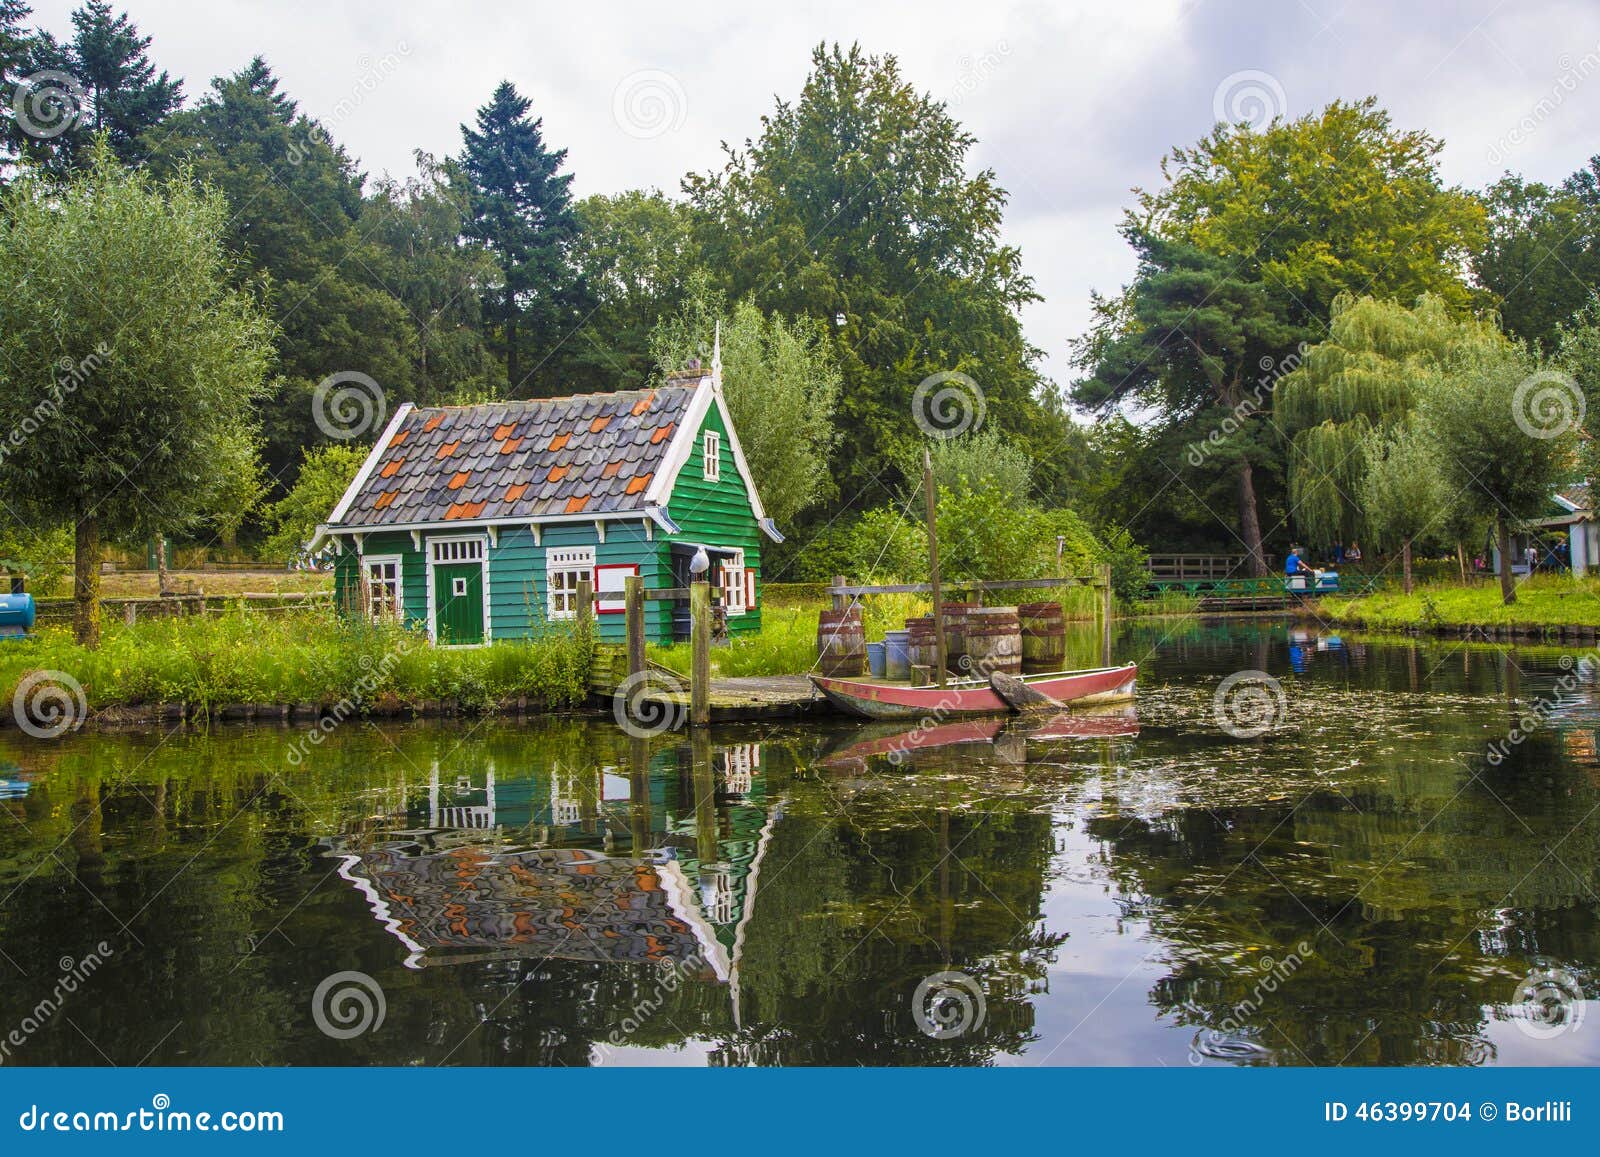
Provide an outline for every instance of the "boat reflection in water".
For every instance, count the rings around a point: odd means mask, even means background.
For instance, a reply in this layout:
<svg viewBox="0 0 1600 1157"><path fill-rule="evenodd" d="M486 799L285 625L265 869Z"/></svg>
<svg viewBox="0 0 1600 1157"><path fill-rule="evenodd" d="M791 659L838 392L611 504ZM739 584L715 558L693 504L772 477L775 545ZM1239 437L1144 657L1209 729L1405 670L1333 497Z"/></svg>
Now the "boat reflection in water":
<svg viewBox="0 0 1600 1157"><path fill-rule="evenodd" d="M966 744L987 744L1006 762L1025 762L1028 742L1038 744L1085 739L1133 738L1140 734L1136 708L1128 706L1091 710L1070 711L1026 717L991 717L922 724L907 729L903 724L867 726L854 734L852 743L828 755L821 764L834 768L863 768L871 758L884 758L897 767L919 754Z"/></svg>
<svg viewBox="0 0 1600 1157"><path fill-rule="evenodd" d="M479 775L446 776L436 764L429 776L426 809L406 810L400 827L328 841L328 852L339 859L338 874L362 894L376 919L403 946L408 968L526 958L673 965L689 978L734 983L746 926L754 909L757 880L782 805L766 798L756 743L706 751L704 761L691 759L687 794L670 791L681 777L652 775L648 759L630 776L614 768L554 769L546 776L501 773L491 764ZM656 762L676 758L670 751L657 754Z"/></svg>

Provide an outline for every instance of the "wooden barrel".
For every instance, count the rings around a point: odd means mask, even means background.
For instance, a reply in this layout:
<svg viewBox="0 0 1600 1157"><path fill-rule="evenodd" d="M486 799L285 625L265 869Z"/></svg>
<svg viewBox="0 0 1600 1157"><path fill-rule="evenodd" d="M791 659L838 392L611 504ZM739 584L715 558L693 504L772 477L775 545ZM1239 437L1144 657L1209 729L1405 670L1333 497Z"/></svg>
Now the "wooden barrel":
<svg viewBox="0 0 1600 1157"><path fill-rule="evenodd" d="M866 640L859 606L852 606L843 611L824 609L819 616L817 639L820 673L826 676L861 677L866 671Z"/></svg>
<svg viewBox="0 0 1600 1157"><path fill-rule="evenodd" d="M1017 607L974 608L968 612L966 624L966 644L972 664L972 674L981 679L992 673L1021 674L1021 639Z"/></svg>
<svg viewBox="0 0 1600 1157"><path fill-rule="evenodd" d="M958 602L941 603L946 645L946 666L952 672L963 672L968 664L962 663L967 657L965 634L968 612L979 607L978 603Z"/></svg>
<svg viewBox="0 0 1600 1157"><path fill-rule="evenodd" d="M933 667L937 659L937 642L933 615L925 615L906 619L906 628L909 633L907 650L910 664Z"/></svg>
<svg viewBox="0 0 1600 1157"><path fill-rule="evenodd" d="M1066 661L1064 616L1060 602L1047 601L1025 604L1018 608L1021 642L1021 669L1023 673L1036 673L1062 671Z"/></svg>

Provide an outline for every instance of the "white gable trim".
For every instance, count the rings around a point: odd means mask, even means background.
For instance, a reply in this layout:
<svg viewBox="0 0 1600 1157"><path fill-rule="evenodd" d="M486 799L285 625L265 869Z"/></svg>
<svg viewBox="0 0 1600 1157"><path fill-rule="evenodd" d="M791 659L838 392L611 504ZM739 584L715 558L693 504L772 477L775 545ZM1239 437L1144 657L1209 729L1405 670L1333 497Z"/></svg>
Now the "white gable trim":
<svg viewBox="0 0 1600 1157"><path fill-rule="evenodd" d="M397 410L373 447L355 478L328 519L329 524L337 524L344 518L355 497L364 487L399 426L415 407L412 402L405 402Z"/></svg>
<svg viewBox="0 0 1600 1157"><path fill-rule="evenodd" d="M746 487L752 509L758 524L766 520L766 515L721 389L720 380L711 376L701 378L691 402L645 495L645 506L665 507L679 475L699 443L699 433L714 403L718 408L727 431L728 443L740 476Z"/></svg>
<svg viewBox="0 0 1600 1157"><path fill-rule="evenodd" d="M702 377L656 471L651 485L644 494L644 505L664 506L679 473L687 462L695 446L698 433L713 400L711 377Z"/></svg>

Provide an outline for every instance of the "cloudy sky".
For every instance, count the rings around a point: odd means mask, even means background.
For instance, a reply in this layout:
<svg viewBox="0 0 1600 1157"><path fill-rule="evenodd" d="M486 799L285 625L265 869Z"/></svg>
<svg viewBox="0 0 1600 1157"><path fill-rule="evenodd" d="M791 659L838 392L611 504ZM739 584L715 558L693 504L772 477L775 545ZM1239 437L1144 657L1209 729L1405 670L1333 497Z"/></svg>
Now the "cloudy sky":
<svg viewBox="0 0 1600 1157"><path fill-rule="evenodd" d="M1300 115L1338 97L1378 96L1401 127L1425 129L1445 139L1445 180L1478 187L1508 168L1538 179L1560 180L1600 149L1600 6L1592 0L1471 0L1398 4L1349 0L1126 0L1062 3L807 3L768 6L679 0L672 4L387 0L383 3L127 0L160 66L183 78L190 99L259 52L306 111L322 120L371 173L408 173L414 148L443 154L460 148L459 126L505 76L531 97L551 143L567 147L578 193L653 186L675 193L682 173L718 166L721 143L751 136L777 96L794 97L804 80L810 48L821 40L858 41L871 52L895 54L912 82L944 99L980 141L974 161L995 169L1013 198L1006 226L1045 298L1024 318L1031 340L1048 351L1053 376L1070 378L1065 343L1086 326L1088 291L1116 289L1133 265L1115 229L1131 186L1154 183L1163 151L1204 135L1219 115L1248 120L1266 111ZM35 0L35 21L60 35L67 33L72 0Z"/></svg>

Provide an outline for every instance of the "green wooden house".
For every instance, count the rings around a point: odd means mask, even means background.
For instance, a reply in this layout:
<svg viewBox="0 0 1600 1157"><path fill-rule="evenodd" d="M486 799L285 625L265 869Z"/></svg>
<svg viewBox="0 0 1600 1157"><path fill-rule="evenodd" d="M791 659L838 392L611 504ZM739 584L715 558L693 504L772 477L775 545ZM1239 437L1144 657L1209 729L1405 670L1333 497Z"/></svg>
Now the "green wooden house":
<svg viewBox="0 0 1600 1157"><path fill-rule="evenodd" d="M717 362L711 370L674 374L657 389L455 407L400 407L311 546L336 543L335 595L340 606L374 617L396 616L421 627L440 645L479 645L491 640L524 638L576 615L578 583L592 581L601 640L621 642L625 634L622 592L626 575L641 575L647 589L688 586L690 561L701 546L710 556L715 597L731 637L760 629L762 541L783 539L762 508L723 395ZM688 638L688 604L653 600L647 604L647 637L656 643Z"/></svg>

